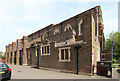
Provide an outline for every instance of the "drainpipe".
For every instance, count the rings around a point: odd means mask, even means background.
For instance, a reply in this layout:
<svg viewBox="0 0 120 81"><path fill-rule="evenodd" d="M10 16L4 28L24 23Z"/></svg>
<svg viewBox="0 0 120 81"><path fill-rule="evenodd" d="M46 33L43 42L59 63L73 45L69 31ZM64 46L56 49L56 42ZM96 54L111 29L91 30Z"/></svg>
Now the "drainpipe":
<svg viewBox="0 0 120 81"><path fill-rule="evenodd" d="M100 61L102 61L102 39L100 42Z"/></svg>
<svg viewBox="0 0 120 81"><path fill-rule="evenodd" d="M78 26L77 21L78 17L77 16L75 17L76 23L76 38L78 35Z"/></svg>
<svg viewBox="0 0 120 81"><path fill-rule="evenodd" d="M76 73L78 76L79 72L79 56L78 51L81 47L79 44L75 46L77 56L76 54Z"/></svg>

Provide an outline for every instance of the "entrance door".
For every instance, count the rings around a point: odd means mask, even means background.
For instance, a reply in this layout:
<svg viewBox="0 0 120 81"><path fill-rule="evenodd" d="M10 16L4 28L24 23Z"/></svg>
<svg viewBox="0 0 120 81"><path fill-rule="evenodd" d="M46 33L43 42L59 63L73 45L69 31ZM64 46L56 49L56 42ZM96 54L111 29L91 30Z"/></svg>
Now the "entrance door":
<svg viewBox="0 0 120 81"><path fill-rule="evenodd" d="M37 48L37 66L39 69L39 48Z"/></svg>
<svg viewBox="0 0 120 81"><path fill-rule="evenodd" d="M14 53L14 63L16 66L16 50Z"/></svg>
<svg viewBox="0 0 120 81"><path fill-rule="evenodd" d="M22 51L21 49L19 53L20 53L19 61L19 65L22 65Z"/></svg>
<svg viewBox="0 0 120 81"><path fill-rule="evenodd" d="M12 52L10 53L11 55L10 60L10 64L12 64Z"/></svg>
<svg viewBox="0 0 120 81"><path fill-rule="evenodd" d="M32 53L30 53L30 64L32 67Z"/></svg>

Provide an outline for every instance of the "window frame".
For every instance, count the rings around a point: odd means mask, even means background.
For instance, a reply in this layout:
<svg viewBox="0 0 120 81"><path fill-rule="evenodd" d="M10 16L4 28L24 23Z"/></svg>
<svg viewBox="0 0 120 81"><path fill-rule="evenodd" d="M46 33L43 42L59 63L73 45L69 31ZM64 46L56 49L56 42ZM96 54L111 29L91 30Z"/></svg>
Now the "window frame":
<svg viewBox="0 0 120 81"><path fill-rule="evenodd" d="M62 48L59 48L59 61L62 62L70 62L71 60L71 50L70 52L71 48L72 47L66 47ZM64 60L61 59L61 50L64 50ZM66 60L66 57L65 50L68 49L68 60Z"/></svg>
<svg viewBox="0 0 120 81"><path fill-rule="evenodd" d="M60 33L59 29L55 29L54 34L55 35L59 34Z"/></svg>
<svg viewBox="0 0 120 81"><path fill-rule="evenodd" d="M68 23L65 27L64 31L67 31L72 30L72 26L69 24Z"/></svg>
<svg viewBox="0 0 120 81"><path fill-rule="evenodd" d="M50 44L45 44L47 45L41 45L41 56L42 56L50 55ZM48 50L47 46L49 46L49 53L47 53L47 48ZM46 55L45 52L45 47L46 49Z"/></svg>
<svg viewBox="0 0 120 81"><path fill-rule="evenodd" d="M44 33L42 36L42 40L45 40L47 37L48 36L47 33Z"/></svg>
<svg viewBox="0 0 120 81"><path fill-rule="evenodd" d="M10 52L10 56L12 59L13 54L12 56L12 52Z"/></svg>
<svg viewBox="0 0 120 81"><path fill-rule="evenodd" d="M102 56L102 60L106 60L105 55L106 54L102 54L101 58ZM104 59L103 57L104 55Z"/></svg>
<svg viewBox="0 0 120 81"><path fill-rule="evenodd" d="M79 32L79 35L83 35L83 20L80 20L78 25L79 29L78 28ZM81 23L82 25L82 34L81 31Z"/></svg>

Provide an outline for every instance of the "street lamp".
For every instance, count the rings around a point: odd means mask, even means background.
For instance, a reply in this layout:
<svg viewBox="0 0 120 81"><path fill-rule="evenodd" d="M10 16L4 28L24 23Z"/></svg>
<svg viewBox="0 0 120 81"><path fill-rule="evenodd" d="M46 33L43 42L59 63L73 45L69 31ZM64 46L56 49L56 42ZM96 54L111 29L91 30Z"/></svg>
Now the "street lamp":
<svg viewBox="0 0 120 81"><path fill-rule="evenodd" d="M76 54L76 56L77 60L76 58L76 66L77 68L76 67L77 71L76 73L78 76L79 68L79 58L78 60L79 56L78 51L81 47L82 46L78 44L75 46L77 56Z"/></svg>

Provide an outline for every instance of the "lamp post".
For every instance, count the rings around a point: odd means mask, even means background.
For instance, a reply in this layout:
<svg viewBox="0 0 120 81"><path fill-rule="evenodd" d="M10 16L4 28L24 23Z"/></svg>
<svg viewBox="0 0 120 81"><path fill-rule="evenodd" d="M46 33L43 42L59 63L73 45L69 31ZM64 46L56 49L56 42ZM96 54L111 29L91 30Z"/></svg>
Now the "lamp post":
<svg viewBox="0 0 120 81"><path fill-rule="evenodd" d="M78 60L79 56L78 51L81 47L78 43L75 47L76 51L76 55L77 53L76 58L76 71L77 71L76 73L78 76L79 72L78 74L79 70L79 58Z"/></svg>

